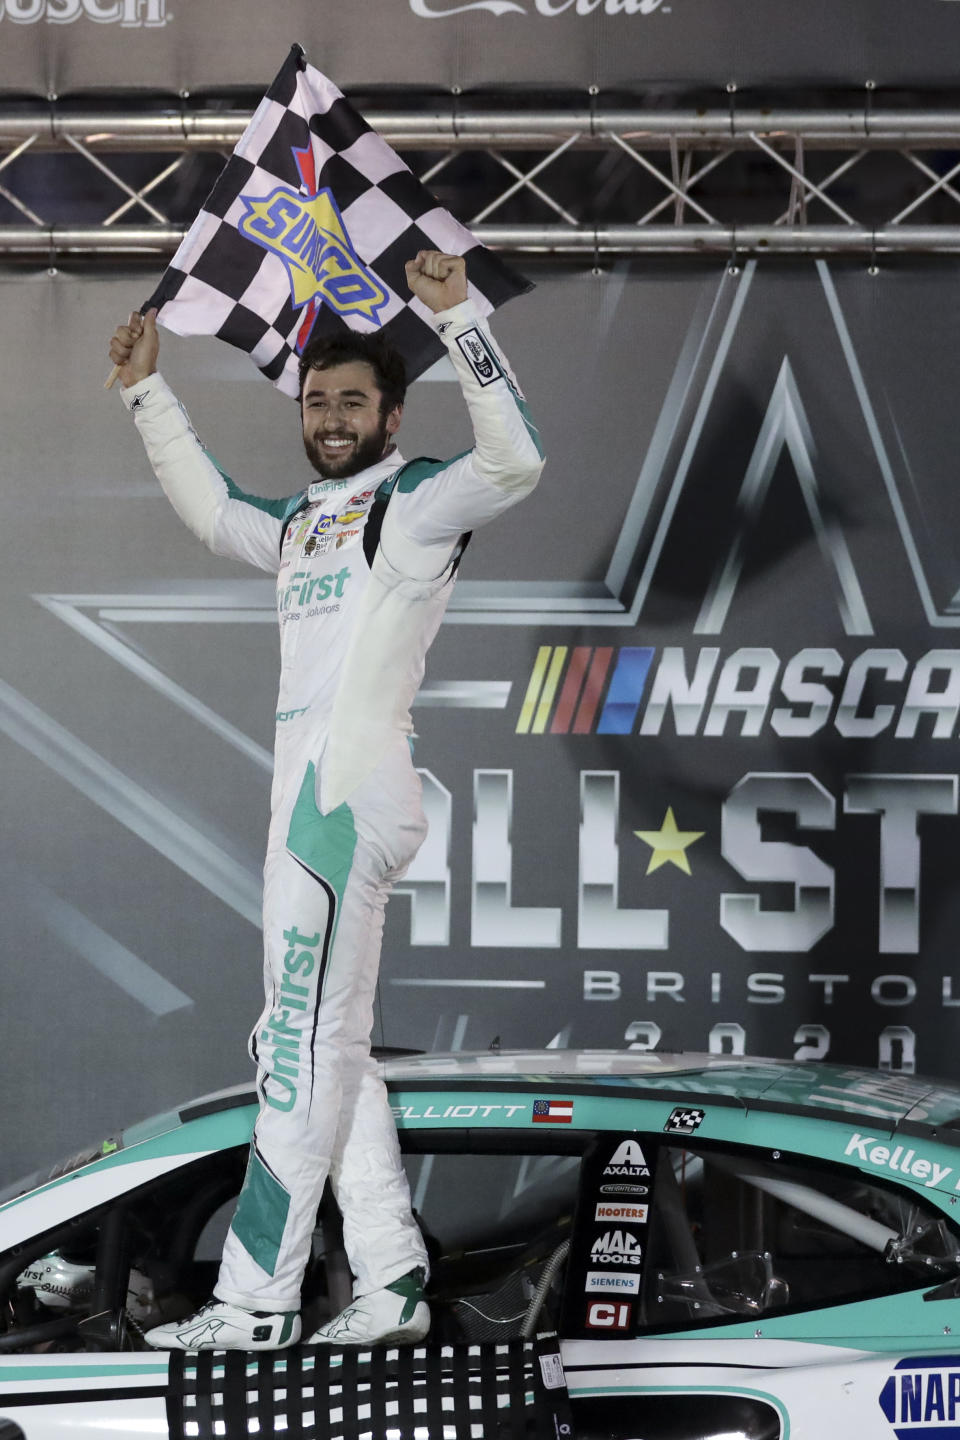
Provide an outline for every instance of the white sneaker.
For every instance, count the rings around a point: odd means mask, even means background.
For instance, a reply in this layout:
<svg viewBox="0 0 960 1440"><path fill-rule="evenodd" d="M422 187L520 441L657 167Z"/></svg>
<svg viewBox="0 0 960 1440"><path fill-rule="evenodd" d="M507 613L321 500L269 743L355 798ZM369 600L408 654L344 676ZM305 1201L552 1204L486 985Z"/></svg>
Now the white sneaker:
<svg viewBox="0 0 960 1440"><path fill-rule="evenodd" d="M91 1263L78 1263L67 1260L56 1250L33 1261L17 1278L16 1283L19 1290L32 1290L40 1303L50 1309L69 1310L83 1307L92 1297L95 1279L95 1266Z"/></svg>
<svg viewBox="0 0 960 1440"><path fill-rule="evenodd" d="M214 1298L189 1317L155 1327L144 1334L144 1340L154 1348L189 1351L210 1350L260 1350L284 1348L298 1343L301 1333L301 1322L298 1312L275 1313L252 1312Z"/></svg>
<svg viewBox="0 0 960 1440"><path fill-rule="evenodd" d="M424 1339L430 1327L430 1310L423 1297L424 1271L418 1267L382 1289L357 1299L340 1314L319 1328L306 1343L346 1346L382 1344L414 1344Z"/></svg>

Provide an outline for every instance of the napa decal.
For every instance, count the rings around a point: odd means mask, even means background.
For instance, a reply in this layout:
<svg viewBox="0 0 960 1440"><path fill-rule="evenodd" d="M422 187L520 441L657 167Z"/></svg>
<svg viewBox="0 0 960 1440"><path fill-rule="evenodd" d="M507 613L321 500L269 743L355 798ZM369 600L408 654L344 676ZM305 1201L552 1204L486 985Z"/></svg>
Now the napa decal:
<svg viewBox="0 0 960 1440"><path fill-rule="evenodd" d="M927 1358L906 1358L900 1361L882 1388L879 1398L880 1408L899 1440L912 1440L930 1436L960 1438L960 1356L941 1355Z"/></svg>
<svg viewBox="0 0 960 1440"><path fill-rule="evenodd" d="M293 151L307 193L300 193L291 186L279 186L265 197L240 195L245 212L237 227L244 237L278 257L287 269L292 301L297 308L309 307L297 336L296 349L301 352L323 302L342 317L361 316L377 325L381 323L379 312L388 303L388 294L374 273L366 267L356 253L332 191L317 187L311 150Z"/></svg>

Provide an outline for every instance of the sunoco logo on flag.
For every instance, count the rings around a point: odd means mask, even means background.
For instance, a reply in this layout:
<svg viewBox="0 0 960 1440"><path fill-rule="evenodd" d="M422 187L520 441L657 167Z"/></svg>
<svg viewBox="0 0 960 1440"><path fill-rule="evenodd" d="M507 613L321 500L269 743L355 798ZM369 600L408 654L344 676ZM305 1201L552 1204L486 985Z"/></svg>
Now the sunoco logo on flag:
<svg viewBox="0 0 960 1440"><path fill-rule="evenodd" d="M279 257L287 269L294 306L303 306L316 300L325 301L340 315L358 314L376 324L379 310L388 302L387 293L354 253L334 197L329 189L304 196L283 186L264 199L240 196L248 211L239 224L240 233ZM303 175L312 169L310 150L293 152Z"/></svg>
<svg viewBox="0 0 960 1440"><path fill-rule="evenodd" d="M467 255L470 294L482 316L531 286L509 269L443 208L327 78L305 63L301 49L295 46L261 103L148 305L158 307L160 323L179 334L212 334L248 352L263 374L287 393L298 395L298 356L311 336L350 329L380 330L404 357L412 380L445 352L430 323L430 312L407 288L404 265L422 249Z"/></svg>

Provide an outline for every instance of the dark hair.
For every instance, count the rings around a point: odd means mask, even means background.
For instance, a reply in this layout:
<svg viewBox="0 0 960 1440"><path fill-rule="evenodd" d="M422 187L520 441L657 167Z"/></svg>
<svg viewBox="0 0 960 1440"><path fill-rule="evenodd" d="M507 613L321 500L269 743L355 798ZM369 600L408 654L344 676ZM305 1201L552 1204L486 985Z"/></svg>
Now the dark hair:
<svg viewBox="0 0 960 1440"><path fill-rule="evenodd" d="M312 370L322 371L344 364L360 361L371 365L381 397L381 410L385 415L404 402L407 385L406 368L403 358L397 350L378 333L369 334L349 330L341 334L316 337L308 342L301 355L299 363L299 396L302 404L303 391L308 373Z"/></svg>

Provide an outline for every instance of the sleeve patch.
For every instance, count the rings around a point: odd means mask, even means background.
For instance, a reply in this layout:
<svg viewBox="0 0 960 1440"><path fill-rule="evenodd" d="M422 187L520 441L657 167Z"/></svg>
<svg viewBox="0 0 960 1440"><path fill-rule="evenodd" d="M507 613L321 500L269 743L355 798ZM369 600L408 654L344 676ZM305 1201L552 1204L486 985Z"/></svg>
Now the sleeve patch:
<svg viewBox="0 0 960 1440"><path fill-rule="evenodd" d="M498 361L483 335L478 328L472 327L456 337L456 342L479 384L485 386L494 382L501 377L502 373Z"/></svg>

